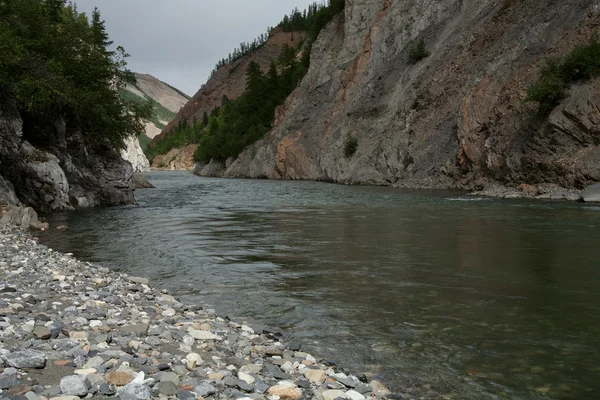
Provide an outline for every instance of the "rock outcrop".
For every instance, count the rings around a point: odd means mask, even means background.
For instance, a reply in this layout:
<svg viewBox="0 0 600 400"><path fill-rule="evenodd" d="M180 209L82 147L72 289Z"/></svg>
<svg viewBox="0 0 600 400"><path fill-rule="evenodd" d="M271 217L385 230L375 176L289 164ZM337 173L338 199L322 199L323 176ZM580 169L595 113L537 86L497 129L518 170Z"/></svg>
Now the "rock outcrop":
<svg viewBox="0 0 600 400"><path fill-rule="evenodd" d="M347 1L344 13L323 29L312 50L310 69L300 85L279 110L272 131L241 154L222 175L230 177L325 180L342 183L393 185L398 187L481 189L498 185L516 188L523 184L539 187L549 185L570 189L581 189L586 185L600 180L600 95L600 80L572 86L566 99L547 117L539 117L532 105L523 103L527 87L537 79L541 67L547 57L565 55L577 45L588 41L600 28L600 6L593 0L428 0L420 1L368 0L360 2ZM430 56L415 64L409 64L409 52L420 40L424 41ZM357 138L357 151L350 157L345 156L344 145L348 137Z"/></svg>
<svg viewBox="0 0 600 400"><path fill-rule="evenodd" d="M195 162L193 160L193 155L199 145L191 144L185 147L172 149L166 154L156 156L153 161L152 168L158 170L188 170L190 171L194 169Z"/></svg>
<svg viewBox="0 0 600 400"><path fill-rule="evenodd" d="M23 123L17 111L9 105L1 105L0 110L0 203L13 204L21 203L33 207L40 212L47 212L105 205L128 204L134 203L132 176L133 172L131 164L122 159L119 153L107 146L99 145L93 148L86 144L82 136L74 133L57 145L43 148L36 148L23 138Z"/></svg>
<svg viewBox="0 0 600 400"><path fill-rule="evenodd" d="M140 146L138 139L134 137L129 137L125 142L126 148L121 151L121 155L125 160L131 162L134 172L144 172L150 170L150 164L143 151Z"/></svg>
<svg viewBox="0 0 600 400"><path fill-rule="evenodd" d="M23 229L42 229L40 230L48 229L49 225L48 223L43 223L39 221L37 213L32 207L28 207L13 206L1 214L0 224L13 225L19 226Z"/></svg>
<svg viewBox="0 0 600 400"><path fill-rule="evenodd" d="M133 180L134 186L136 189L155 188L155 186L150 183L142 174L138 173L134 173L133 176Z"/></svg>

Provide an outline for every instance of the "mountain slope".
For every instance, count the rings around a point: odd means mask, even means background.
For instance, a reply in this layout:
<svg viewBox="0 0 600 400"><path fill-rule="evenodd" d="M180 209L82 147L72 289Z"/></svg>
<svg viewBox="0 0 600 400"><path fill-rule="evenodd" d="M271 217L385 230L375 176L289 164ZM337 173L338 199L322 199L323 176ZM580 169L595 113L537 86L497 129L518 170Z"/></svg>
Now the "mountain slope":
<svg viewBox="0 0 600 400"><path fill-rule="evenodd" d="M347 183L383 184L407 187L480 189L498 185L517 186L523 184L537 185L534 191L543 191L545 184L577 189L600 178L598 82L588 82L572 87L566 100L548 116L538 117L532 106L522 104L528 86L535 81L547 56L568 54L577 44L585 43L600 27L599 9L592 0L509 0L499 1L451 0L410 2L386 0L370 0L363 2L346 2L345 15L338 17L322 31L312 50L310 71L278 113L275 128L264 138L248 148L225 171L225 166L216 169L231 177L265 177L277 179L313 179ZM430 55L414 64L409 64L409 53L422 39ZM349 141L356 141L356 152L347 156L345 149Z"/></svg>
<svg viewBox="0 0 600 400"><path fill-rule="evenodd" d="M151 139L158 135L170 121L174 118L176 114L189 100L189 96L167 84L150 75L146 74L135 73L136 81L135 85L130 84L126 86L125 91L122 95L140 102L144 102L150 100L153 104L153 115L151 120L146 127L146 135Z"/></svg>
<svg viewBox="0 0 600 400"><path fill-rule="evenodd" d="M128 84L121 93L122 98L127 98L141 104L151 100L153 109L151 120L146 123L145 130L145 134L140 135L137 140L129 138L126 142L126 148L121 153L122 157L131 163L136 172L141 172L149 169L150 165L143 151L154 137L160 134L161 130L175 117L176 113L189 99L188 95L148 74L135 73L136 83L135 85Z"/></svg>
<svg viewBox="0 0 600 400"><path fill-rule="evenodd" d="M304 34L296 32L283 32L281 28L275 28L270 32L270 36L266 43L256 50L252 51L233 63L220 68L215 73L177 114L158 137L154 138L153 142L170 134L183 120L189 123L202 120L204 113L210 114L214 108L220 106L224 95L231 101L237 98L245 91L246 79L246 70L249 63L257 62L263 71L267 71L271 63L277 59L284 45L297 46L304 38Z"/></svg>

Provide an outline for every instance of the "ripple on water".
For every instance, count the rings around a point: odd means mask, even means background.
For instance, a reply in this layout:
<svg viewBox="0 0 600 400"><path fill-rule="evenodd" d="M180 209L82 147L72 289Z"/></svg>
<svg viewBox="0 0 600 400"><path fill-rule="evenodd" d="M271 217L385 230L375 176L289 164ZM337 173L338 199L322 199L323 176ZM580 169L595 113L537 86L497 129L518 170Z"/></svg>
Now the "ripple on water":
<svg viewBox="0 0 600 400"><path fill-rule="evenodd" d="M309 349L354 371L376 376L414 397L468 399L588 398L596 390L600 361L600 257L597 245L600 241L600 207L574 203L503 200L381 188L339 186L319 183L229 180L199 178L189 174L162 172L147 175L157 189L136 192L139 206L102 209L49 216L52 225L69 224L68 232L43 232L40 239L52 247L132 274L150 276L153 283L178 295L254 325L258 329L280 330L298 339Z"/></svg>

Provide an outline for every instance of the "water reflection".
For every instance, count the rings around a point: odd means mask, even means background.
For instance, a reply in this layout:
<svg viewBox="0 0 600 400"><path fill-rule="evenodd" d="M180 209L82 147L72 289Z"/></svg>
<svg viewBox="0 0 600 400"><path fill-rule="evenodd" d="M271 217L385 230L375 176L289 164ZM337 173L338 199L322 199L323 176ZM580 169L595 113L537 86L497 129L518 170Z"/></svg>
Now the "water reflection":
<svg viewBox="0 0 600 400"><path fill-rule="evenodd" d="M52 246L134 274L151 276L155 282L191 300L208 303L221 312L243 318L256 325L283 330L330 358L354 370L381 376L396 387L425 397L438 398L430 390L455 398L588 398L597 388L600 341L600 286L597 244L600 237L600 210L578 204L473 200L449 192L441 195L376 188L349 187L306 182L209 180L181 174L154 173L148 176L158 189L138 193L139 206L90 211L52 216L52 224L65 223L71 228L65 233L50 232L41 238Z"/></svg>

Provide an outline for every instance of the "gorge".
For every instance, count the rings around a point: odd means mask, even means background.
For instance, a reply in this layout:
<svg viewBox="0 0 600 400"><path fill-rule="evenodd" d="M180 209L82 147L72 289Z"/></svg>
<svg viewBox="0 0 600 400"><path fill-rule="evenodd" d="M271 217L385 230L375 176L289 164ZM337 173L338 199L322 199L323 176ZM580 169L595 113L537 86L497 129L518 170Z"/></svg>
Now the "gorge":
<svg viewBox="0 0 600 400"><path fill-rule="evenodd" d="M249 400L536 399L587 399L597 391L600 356L600 255L600 156L600 3L596 0L331 0L292 10L279 24L219 60L207 81L187 59L201 41L218 41L218 35L183 34L179 25L148 24L172 14L203 28L221 4L201 13L204 2L189 2L186 7L148 0L142 10L107 4L128 20L112 29L124 29L126 40L143 39L146 61L191 73L185 78L201 88L191 97L162 80L177 75L131 73L126 66L127 52L111 42L97 8L87 16L63 0L0 0L0 347L0 400L76 400L81 398ZM168 60L158 43L184 48L181 58ZM240 28L227 18L230 32Z"/></svg>
<svg viewBox="0 0 600 400"><path fill-rule="evenodd" d="M201 175L255 178L322 180L341 183L387 185L416 188L454 188L502 195L505 191L531 197L573 198L572 192L599 180L597 79L582 81L571 86L563 100L547 115L538 114L534 105L523 101L548 57L563 56L590 40L598 30L599 10L594 1L475 1L459 0L412 2L374 0L363 2L347 2L343 12L324 28L312 48L310 68L298 87L277 111L273 126L266 136L249 147L234 160L214 160L207 166L199 164L195 172ZM204 111L216 105L217 98L207 86L199 91L175 119L191 122L193 105L211 103ZM409 63L409 53L422 40L429 55L414 64ZM348 139L356 140L356 151L348 158L343 152ZM217 73L226 76L228 66ZM168 127L161 135L171 134Z"/></svg>

